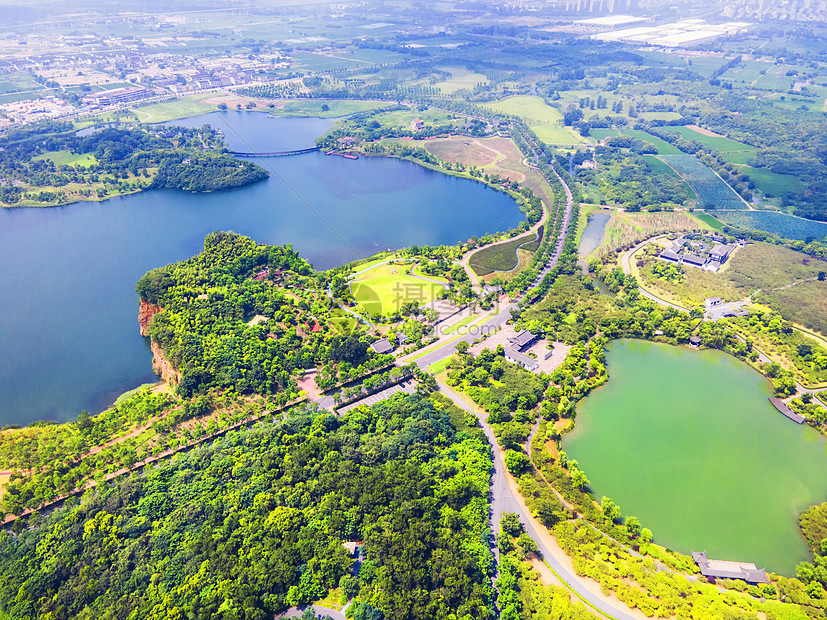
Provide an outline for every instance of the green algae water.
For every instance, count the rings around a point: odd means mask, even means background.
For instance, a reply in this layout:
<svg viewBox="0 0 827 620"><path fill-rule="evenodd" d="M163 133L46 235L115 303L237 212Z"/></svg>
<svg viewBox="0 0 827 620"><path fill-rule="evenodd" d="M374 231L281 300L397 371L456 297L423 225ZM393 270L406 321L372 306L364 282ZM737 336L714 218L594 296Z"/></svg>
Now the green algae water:
<svg viewBox="0 0 827 620"><path fill-rule="evenodd" d="M699 351L636 340L623 340L611 343L606 357L611 380L577 405L577 429L564 440L564 449L585 471L597 496L609 496L620 506L624 515L634 515L653 531L656 542L685 553L705 550L710 558L751 562L772 571L791 576L797 563L810 557L797 525L798 514L810 505L827 500L827 442L814 429L796 424L778 413L766 398L772 393L766 380L746 364L718 351Z"/></svg>

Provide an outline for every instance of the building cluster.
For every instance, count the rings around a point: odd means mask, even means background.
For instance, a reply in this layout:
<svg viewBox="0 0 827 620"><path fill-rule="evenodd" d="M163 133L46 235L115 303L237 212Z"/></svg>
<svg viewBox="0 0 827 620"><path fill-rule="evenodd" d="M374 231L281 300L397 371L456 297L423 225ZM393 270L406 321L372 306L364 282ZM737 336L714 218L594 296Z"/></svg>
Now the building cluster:
<svg viewBox="0 0 827 620"><path fill-rule="evenodd" d="M508 339L509 347L505 349L505 359L510 362L521 365L527 370L532 371L538 367L538 361L524 353L537 341L537 337L528 330L519 331L514 337Z"/></svg>
<svg viewBox="0 0 827 620"><path fill-rule="evenodd" d="M726 4L724 8L724 15L731 17L762 20L780 20L806 22L827 22L827 0L742 0Z"/></svg>
<svg viewBox="0 0 827 620"><path fill-rule="evenodd" d="M674 241L672 245L660 252L659 258L665 261L715 272L726 262L738 245L728 244L723 236L715 233L707 235L685 235Z"/></svg>
<svg viewBox="0 0 827 620"><path fill-rule="evenodd" d="M592 38L604 41L635 43L670 48L684 47L706 42L722 37L737 35L747 32L751 24L744 22L729 22L718 24L711 24L702 19L685 19L680 21L659 25L636 26L620 29L614 29L592 35ZM613 23L608 26L613 28Z"/></svg>
<svg viewBox="0 0 827 620"><path fill-rule="evenodd" d="M31 35L20 35L18 45L26 54L5 53L0 61L0 80L20 84L20 89L29 91L31 97L25 100L29 107L3 104L0 110L6 117L6 123L27 123L48 118L56 118L84 110L121 106L159 97L182 95L200 91L264 82L277 79L276 71L290 66L291 58L276 51L270 51L257 54L228 53L215 56L196 56L170 51L173 41L167 41L164 46L151 46L138 39L104 39L93 35L58 37L50 42ZM57 106L53 99L59 99L64 105ZM7 40L9 46L15 41Z"/></svg>

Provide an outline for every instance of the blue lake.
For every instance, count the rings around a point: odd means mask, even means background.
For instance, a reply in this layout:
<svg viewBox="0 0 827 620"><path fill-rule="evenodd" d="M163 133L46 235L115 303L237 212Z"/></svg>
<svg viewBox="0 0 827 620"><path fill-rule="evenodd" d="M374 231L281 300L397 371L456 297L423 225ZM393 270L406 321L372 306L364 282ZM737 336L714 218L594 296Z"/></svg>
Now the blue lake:
<svg viewBox="0 0 827 620"><path fill-rule="evenodd" d="M199 195L160 190L111 199L101 203L82 203L54 209L0 209L0 349L0 425L25 424L38 420L73 420L83 408L94 414L106 408L119 393L154 379L148 342L138 334L136 282L148 269L190 257L201 249L205 235L215 230L231 230L265 243L290 243L318 269L333 267L388 248L456 243L469 237L516 226L524 217L510 197L476 182L443 175L408 162L379 158L352 160L314 153L257 161L272 173L267 181L231 191ZM178 124L200 125L206 122L224 131L230 148L276 151L309 147L332 123L325 119L277 119L255 112L230 112L189 119Z"/></svg>
<svg viewBox="0 0 827 620"><path fill-rule="evenodd" d="M581 236L578 248L578 254L584 257L594 251L600 244L605 233L605 228L611 217L610 213L603 211L599 211L590 215L588 222Z"/></svg>

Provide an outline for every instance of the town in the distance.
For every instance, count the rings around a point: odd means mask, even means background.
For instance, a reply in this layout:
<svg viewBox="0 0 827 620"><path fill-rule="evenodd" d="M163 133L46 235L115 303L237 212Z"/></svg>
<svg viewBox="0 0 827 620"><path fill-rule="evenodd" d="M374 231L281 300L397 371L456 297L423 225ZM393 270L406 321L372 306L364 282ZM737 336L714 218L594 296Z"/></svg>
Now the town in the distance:
<svg viewBox="0 0 827 620"><path fill-rule="evenodd" d="M661 0L423 1L149 0L0 0L0 346L0 619L336 620L814 620L827 618L827 3L822 0L665 2Z"/></svg>

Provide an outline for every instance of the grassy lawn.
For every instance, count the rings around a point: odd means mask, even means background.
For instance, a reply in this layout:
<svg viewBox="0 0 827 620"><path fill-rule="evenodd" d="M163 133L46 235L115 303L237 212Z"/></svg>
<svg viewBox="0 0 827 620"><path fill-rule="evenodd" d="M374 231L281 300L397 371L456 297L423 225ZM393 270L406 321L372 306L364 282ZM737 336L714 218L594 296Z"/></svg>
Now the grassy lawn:
<svg viewBox="0 0 827 620"><path fill-rule="evenodd" d="M486 76L467 69L453 68L446 69L451 75L451 79L435 84L442 92L449 95L461 89L473 89L476 84L481 83L487 84L488 80Z"/></svg>
<svg viewBox="0 0 827 620"><path fill-rule="evenodd" d="M284 107L280 109L276 108L269 112L275 116L292 117L306 117L337 118L363 112L388 107L388 102L368 101L326 100L297 100L284 102ZM327 106L326 111L321 108Z"/></svg>
<svg viewBox="0 0 827 620"><path fill-rule="evenodd" d="M52 151L44 153L32 159L35 161L44 160L49 160L53 162L57 165L67 165L87 167L98 163L96 159L92 154L83 154L73 153L68 150L62 150L60 151Z"/></svg>
<svg viewBox="0 0 827 620"><path fill-rule="evenodd" d="M422 265L415 265L412 269L412 274L418 276L423 277L445 283L446 284L450 284L450 282L447 278L438 276L430 275L422 272Z"/></svg>
<svg viewBox="0 0 827 620"><path fill-rule="evenodd" d="M437 375L447 370L448 366L452 360L453 356L440 361L433 364L427 367L426 371L433 375Z"/></svg>
<svg viewBox="0 0 827 620"><path fill-rule="evenodd" d="M330 320L333 327L343 334L351 334L356 327L358 323L356 318L340 309L331 311Z"/></svg>
<svg viewBox="0 0 827 620"><path fill-rule="evenodd" d="M376 316L392 314L399 310L402 305L409 301L415 301L420 305L432 301L444 289L440 285L427 282L406 275L406 271L410 269L410 265L399 265L381 264L358 276L351 284L351 291L357 303L369 313Z"/></svg>
<svg viewBox="0 0 827 620"><path fill-rule="evenodd" d="M161 123L205 114L217 110L217 105L206 104L201 101L204 95L199 96L183 98L168 102L164 102L132 109L138 115L140 122L155 123ZM211 92L210 96L215 96Z"/></svg>
<svg viewBox="0 0 827 620"><path fill-rule="evenodd" d="M0 501L5 491L5 486L8 481L10 477L11 476L5 475L0 475Z"/></svg>

